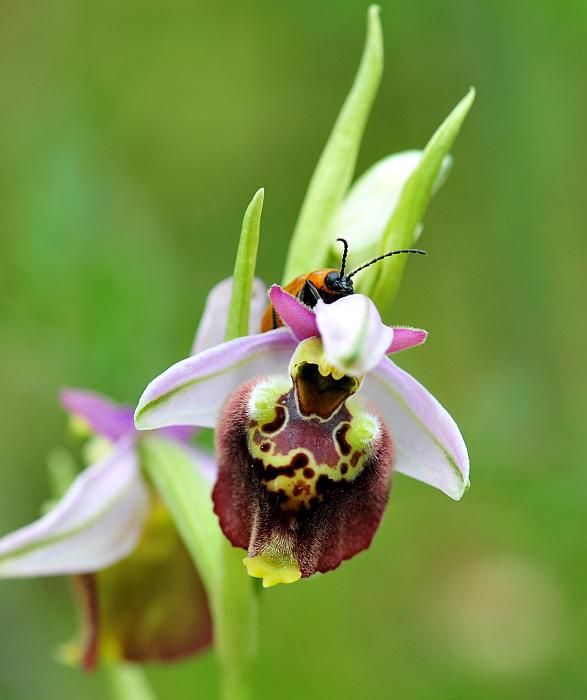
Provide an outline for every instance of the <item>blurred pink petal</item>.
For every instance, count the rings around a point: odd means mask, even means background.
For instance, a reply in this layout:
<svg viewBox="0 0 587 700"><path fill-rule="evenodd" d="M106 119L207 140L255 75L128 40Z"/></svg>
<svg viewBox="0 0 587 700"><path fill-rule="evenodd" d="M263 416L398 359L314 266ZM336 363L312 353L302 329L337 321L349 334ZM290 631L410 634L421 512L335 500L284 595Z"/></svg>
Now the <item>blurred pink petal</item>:
<svg viewBox="0 0 587 700"><path fill-rule="evenodd" d="M60 401L66 411L84 420L88 424L92 431L112 441L116 441L125 435L134 430L133 412L130 407L119 405L101 394L79 389L67 388L60 391Z"/></svg>

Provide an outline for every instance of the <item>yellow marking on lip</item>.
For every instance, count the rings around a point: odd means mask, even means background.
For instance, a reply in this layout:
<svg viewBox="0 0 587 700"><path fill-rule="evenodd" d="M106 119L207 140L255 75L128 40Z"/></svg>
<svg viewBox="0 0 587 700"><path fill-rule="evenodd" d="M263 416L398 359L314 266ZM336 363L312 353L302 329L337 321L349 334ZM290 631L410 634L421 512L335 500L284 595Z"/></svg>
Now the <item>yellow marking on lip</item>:
<svg viewBox="0 0 587 700"><path fill-rule="evenodd" d="M259 383L254 387L249 398L248 407L249 417L261 424L271 422L277 416L275 407L277 398L286 393L291 389L291 382L280 378L276 378Z"/></svg>
<svg viewBox="0 0 587 700"><path fill-rule="evenodd" d="M329 363L325 356L322 342L319 337L315 337L304 340L300 343L294 354L290 363L290 375L295 378L299 366L305 363L316 365L320 374L325 377L332 376L335 380L339 380L346 374L341 370Z"/></svg>
<svg viewBox="0 0 587 700"><path fill-rule="evenodd" d="M249 576L262 579L263 587L267 588L280 584L287 584L294 583L301 578L301 572L296 562L292 558L273 556L265 554L251 557L248 556L243 559L243 563L247 569Z"/></svg>

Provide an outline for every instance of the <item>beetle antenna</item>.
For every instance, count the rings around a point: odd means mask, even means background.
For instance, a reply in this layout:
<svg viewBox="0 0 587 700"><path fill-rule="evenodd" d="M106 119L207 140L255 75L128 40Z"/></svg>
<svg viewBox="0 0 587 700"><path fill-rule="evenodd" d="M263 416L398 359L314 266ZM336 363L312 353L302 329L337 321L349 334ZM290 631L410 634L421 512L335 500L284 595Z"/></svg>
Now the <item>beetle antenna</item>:
<svg viewBox="0 0 587 700"><path fill-rule="evenodd" d="M336 240L342 242L344 246L344 250L342 258L340 273L340 276L343 277L345 268L348 250L348 243L345 239L341 238L337 238Z"/></svg>
<svg viewBox="0 0 587 700"><path fill-rule="evenodd" d="M363 265L353 271L347 275L347 280L353 276L358 272L375 263L385 258L396 254L400 254L404 253L409 254L411 253L424 255L428 254L424 251L419 249L403 249L391 251L378 257ZM346 249L345 251L345 257L346 255Z"/></svg>

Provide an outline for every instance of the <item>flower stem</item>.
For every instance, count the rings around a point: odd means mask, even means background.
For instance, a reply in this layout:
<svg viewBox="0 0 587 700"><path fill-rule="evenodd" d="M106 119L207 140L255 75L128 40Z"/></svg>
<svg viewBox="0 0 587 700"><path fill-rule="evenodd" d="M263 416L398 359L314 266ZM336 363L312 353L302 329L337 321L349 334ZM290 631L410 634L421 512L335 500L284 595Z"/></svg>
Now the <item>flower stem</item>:
<svg viewBox="0 0 587 700"><path fill-rule="evenodd" d="M243 551L233 547L227 542L223 542L222 563L217 594L213 603L216 646L221 668L221 700L247 700L251 697L250 688L251 667L257 649L258 602L253 587L253 582L246 574L242 563Z"/></svg>
<svg viewBox="0 0 587 700"><path fill-rule="evenodd" d="M128 664L119 664L113 663L105 666L105 674L108 685L110 689L110 694L113 700L156 700L156 696L153 691L141 667L136 665Z"/></svg>
<svg viewBox="0 0 587 700"><path fill-rule="evenodd" d="M233 548L222 536L210 501L210 488L187 455L183 447L172 441L149 434L140 443L142 464L173 517L179 532L191 555L206 587L213 615L215 645L221 669L222 700L247 700L250 696L250 668L256 651L257 635L257 602L252 581L246 574L242 561L244 554L243 550Z"/></svg>
<svg viewBox="0 0 587 700"><path fill-rule="evenodd" d="M258 608L252 580L247 576L242 562L243 556L242 550L232 547L227 541L223 541L221 551L221 563L214 598L212 602L215 630L215 640L222 673L222 700L247 700L251 697L250 688L251 665L256 653L257 642ZM261 188L254 196L245 213L234 267L232 292L225 337L226 341L248 334L250 307L260 229L260 221L264 193Z"/></svg>
<svg viewBox="0 0 587 700"><path fill-rule="evenodd" d="M143 466L172 515L179 531L202 577L209 596L213 616L215 644L221 669L221 695L224 700L247 700L251 697L250 688L251 668L257 645L257 602L252 581L247 575L242 562L244 552L233 547L223 539L210 500L210 489L178 443L153 436L145 436L140 445ZM244 216L234 270L231 300L226 329L226 340L248 334L250 309L264 193L262 189L255 194Z"/></svg>

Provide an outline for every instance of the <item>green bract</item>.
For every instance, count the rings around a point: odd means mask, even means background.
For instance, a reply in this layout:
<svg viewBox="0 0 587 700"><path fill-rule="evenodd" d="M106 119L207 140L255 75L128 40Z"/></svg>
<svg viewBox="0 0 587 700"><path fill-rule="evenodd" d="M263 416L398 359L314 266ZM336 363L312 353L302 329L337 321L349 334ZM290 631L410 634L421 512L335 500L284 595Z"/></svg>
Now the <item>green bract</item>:
<svg viewBox="0 0 587 700"><path fill-rule="evenodd" d="M356 180L338 211L334 224L335 236L343 238L348 242L347 270L350 272L381 254L382 239L389 221L397 207L405 184L416 168L422 157L422 151L411 150L391 155L374 164L360 177ZM367 294L380 270L380 265L374 265L363 270L353 279L355 292ZM433 195L444 182L452 165L452 158L447 155L444 159L433 188ZM340 266L341 243L333 241L329 265L333 267ZM423 228L420 223L416 229L412 245L416 243Z"/></svg>
<svg viewBox="0 0 587 700"><path fill-rule="evenodd" d="M407 247L412 244L417 227L423 216L433 191L434 184L439 173L444 159L448 153L475 98L475 92L472 87L469 92L458 104L434 134L425 148L421 160L403 188L398 204L392 215L384 233L380 249L381 253L398 248ZM366 290L380 310L384 320L397 294L406 262L406 256L393 256L385 265L375 266L377 278L370 289Z"/></svg>
<svg viewBox="0 0 587 700"><path fill-rule="evenodd" d="M255 194L244 215L233 275L233 283L226 330L226 340L248 334L251 301L260 230L260 221L264 198L264 191L261 187Z"/></svg>
<svg viewBox="0 0 587 700"><path fill-rule="evenodd" d="M291 242L284 272L284 285L298 275L324 267L332 239L332 223L351 182L365 125L380 82L383 69L383 41L378 6L371 5L368 12L367 39L360 66L352 88L343 106L311 180Z"/></svg>
<svg viewBox="0 0 587 700"><path fill-rule="evenodd" d="M380 80L383 68L383 45L378 6L373 5L369 8L366 46L354 84L344 104L312 177L290 245L282 283L287 284L296 276L339 264L341 248L335 244L336 237L344 237L350 245L348 270L360 265L372 258L394 249L411 247L421 231L421 222L431 197L444 180L451 163L449 152L475 97L473 87L433 135L423 152L407 152L389 156L376 164L349 190L364 129ZM356 290L372 297L386 321L400 284L407 256L395 256L383 264L375 266L358 276Z"/></svg>

